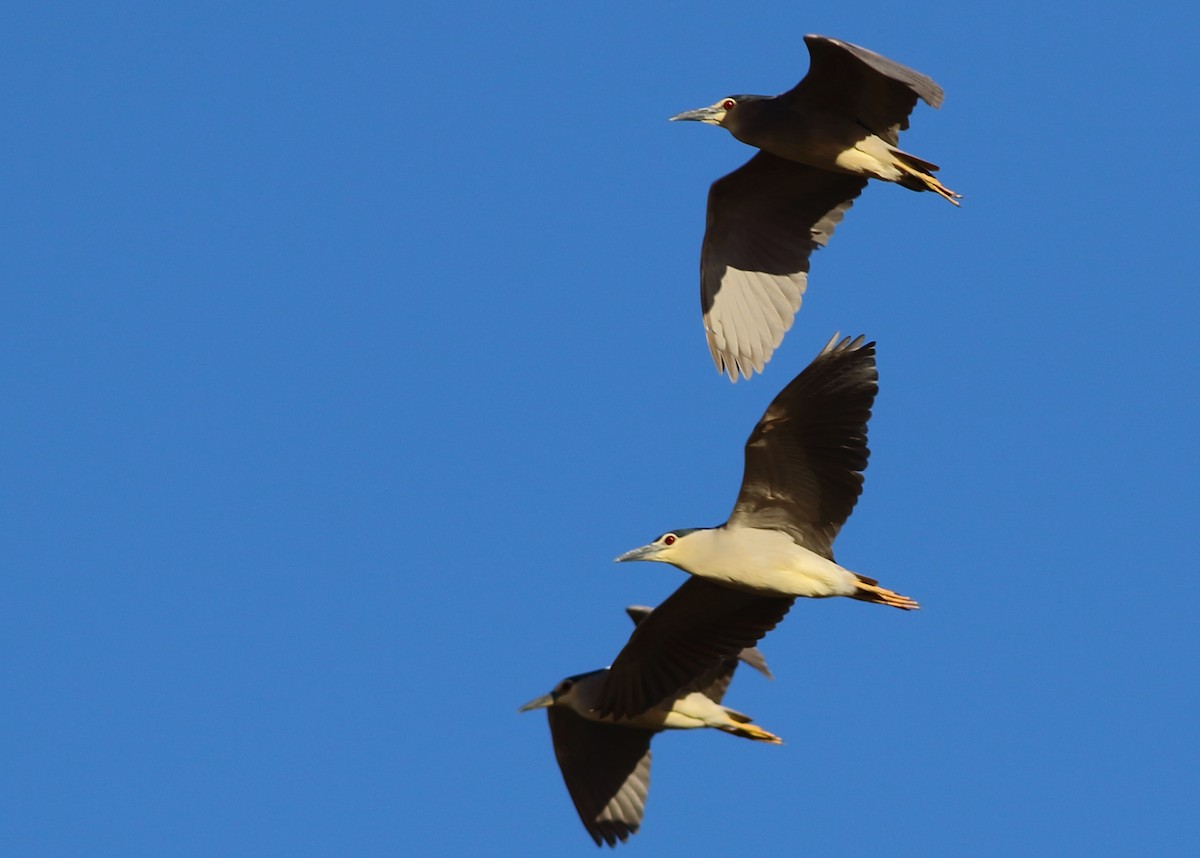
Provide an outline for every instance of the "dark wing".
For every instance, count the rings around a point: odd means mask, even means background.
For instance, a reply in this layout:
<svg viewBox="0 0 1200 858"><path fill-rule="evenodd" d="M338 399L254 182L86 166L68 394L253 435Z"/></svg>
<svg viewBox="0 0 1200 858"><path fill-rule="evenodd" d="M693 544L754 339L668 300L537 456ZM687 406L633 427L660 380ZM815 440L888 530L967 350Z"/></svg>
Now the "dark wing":
<svg viewBox="0 0 1200 858"><path fill-rule="evenodd" d="M893 145L897 144L899 132L908 127L908 118L919 97L935 108L941 105L944 91L929 77L864 48L838 40L816 35L806 35L805 40L810 53L810 68L804 79L794 88L780 96L798 110L815 109L833 112L853 119Z"/></svg>
<svg viewBox="0 0 1200 858"><path fill-rule="evenodd" d="M693 691L698 691L717 703L721 703L734 675L739 661L746 663L770 679L774 678L767 666L761 651L755 647L742 649L736 659L723 659L717 667L679 691L680 696Z"/></svg>
<svg viewBox="0 0 1200 858"><path fill-rule="evenodd" d="M708 196L706 230L701 251L701 299L707 340L718 370L736 381L739 373L747 378L764 366L790 326L805 292L810 253L826 244L843 215L868 182L867 178L821 170L761 152L740 168L713 183Z"/></svg>
<svg viewBox="0 0 1200 858"><path fill-rule="evenodd" d="M680 691L681 696L694 691L700 692L717 703L721 703L731 682L738 663L736 659L723 659L718 666Z"/></svg>
<svg viewBox="0 0 1200 858"><path fill-rule="evenodd" d="M651 607L642 605L631 605L626 607L626 612L636 626L642 622L653 610Z"/></svg>
<svg viewBox="0 0 1200 858"><path fill-rule="evenodd" d="M776 396L746 442L743 484L728 524L783 529L805 547L832 560L832 543L860 496L868 457L867 426L878 385L874 342L864 344L863 338L837 340L836 334L816 358Z"/></svg>
<svg viewBox="0 0 1200 858"><path fill-rule="evenodd" d="M739 659L745 660L770 677L770 673L760 652L756 647L742 650L737 659L722 659L716 667L681 690L680 695L693 691L698 691L717 703L721 702L732 680ZM626 611L636 626L648 617L653 610L648 606L632 605L626 607Z"/></svg>
<svg viewBox="0 0 1200 858"><path fill-rule="evenodd" d="M713 696L717 693L715 683L721 682L721 677L728 672L719 694L722 696L732 677L733 669L736 665L731 662L727 666L724 662L718 667L712 678L713 685L709 685L703 678L699 680L695 690L700 690L716 702L721 702L721 696ZM756 646L743 649L738 655L736 659L746 664L770 679L774 678L765 660L764 656ZM651 612L652 608L640 605L626 606L626 612L636 625L642 622Z"/></svg>
<svg viewBox="0 0 1200 858"><path fill-rule="evenodd" d="M603 842L613 846L637 832L642 819L649 786L651 758L650 743L655 731L589 721L568 708L551 706L547 711L554 750L565 784L586 829L598 846Z"/></svg>
<svg viewBox="0 0 1200 858"><path fill-rule="evenodd" d="M718 668L724 660L736 658L742 650L755 644L785 616L794 599L788 597L764 596L732 589L692 576L639 624L613 663L600 693L596 708L598 715L619 718L633 718L666 699L677 695Z"/></svg>

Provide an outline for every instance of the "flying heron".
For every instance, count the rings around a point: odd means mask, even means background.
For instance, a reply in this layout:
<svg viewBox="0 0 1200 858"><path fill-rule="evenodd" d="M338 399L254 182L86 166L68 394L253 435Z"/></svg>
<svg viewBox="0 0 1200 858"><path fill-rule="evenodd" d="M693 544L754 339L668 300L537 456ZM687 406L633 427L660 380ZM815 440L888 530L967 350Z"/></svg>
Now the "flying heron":
<svg viewBox="0 0 1200 858"><path fill-rule="evenodd" d="M916 191L933 191L956 206L958 197L932 175L938 166L897 148L899 131L908 128L908 117L919 98L936 108L942 103L943 90L930 78L862 47L822 36L806 35L811 62L807 75L794 88L777 96L741 95L727 96L711 106L676 114L671 120L693 120L724 127L737 139L761 150L743 166L713 183L708 196L706 228L701 251L701 301L707 339L716 367L735 381L762 369L792 323L806 287L810 253L824 245L870 177L893 182Z"/></svg>
<svg viewBox="0 0 1200 858"><path fill-rule="evenodd" d="M672 695L770 631L789 610L795 598L844 596L908 610L919 607L916 601L880 586L877 581L842 567L833 560L832 543L859 498L868 457L867 424L878 386L874 343L833 337L814 360L776 396L746 442L743 482L729 521L717 527L673 529L648 544L620 555L616 561L647 560L674 564L692 576L642 622L613 662L595 706L599 715L630 719Z"/></svg>
<svg viewBox="0 0 1200 858"><path fill-rule="evenodd" d="M650 742L654 735L666 729L714 728L744 738L778 744L782 741L777 736L752 724L750 717L720 705L737 665L737 659L722 660L712 671L678 694L630 720L617 722L599 717L593 708L608 669L603 669L565 678L549 693L520 706L519 713L546 707L555 754L565 783L585 828L598 846L605 842L612 847L638 831L648 793L651 759ZM770 677L765 661L756 648L740 653L739 658ZM652 614L649 608L634 605L626 609L635 623Z"/></svg>

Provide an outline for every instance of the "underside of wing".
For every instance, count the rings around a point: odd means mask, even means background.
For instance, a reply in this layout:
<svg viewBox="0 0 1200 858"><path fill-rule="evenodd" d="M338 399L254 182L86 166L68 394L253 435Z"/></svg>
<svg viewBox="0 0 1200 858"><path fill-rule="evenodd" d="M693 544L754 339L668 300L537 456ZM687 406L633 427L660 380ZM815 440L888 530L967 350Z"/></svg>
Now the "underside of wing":
<svg viewBox="0 0 1200 858"><path fill-rule="evenodd" d="M745 165L713 183L708 198L706 230L701 253L701 301L707 339L717 369L734 379L761 371L791 325L806 287L810 253L826 244L843 215L866 184L866 178L822 170L759 152Z"/></svg>
<svg viewBox="0 0 1200 858"><path fill-rule="evenodd" d="M766 596L735 590L693 576L639 624L611 666L596 706L598 715L621 719L634 717L688 688L701 679L711 676L726 660L734 659L745 649L753 646L785 616L794 600L788 597Z"/></svg>
<svg viewBox="0 0 1200 858"><path fill-rule="evenodd" d="M641 822L648 793L651 761L650 743L654 731L604 724L588 720L567 708L551 707L547 711L555 753L565 784L585 827L597 844L605 843L612 847L637 832Z"/></svg>
<svg viewBox="0 0 1200 858"><path fill-rule="evenodd" d="M756 647L743 648L735 660L725 660L708 676L700 678L689 690L699 691L719 703L728 687L738 662L746 664L769 679L775 678L767 665L764 654ZM652 610L649 606L631 605L626 608L627 613L636 625L640 623L650 615Z"/></svg>

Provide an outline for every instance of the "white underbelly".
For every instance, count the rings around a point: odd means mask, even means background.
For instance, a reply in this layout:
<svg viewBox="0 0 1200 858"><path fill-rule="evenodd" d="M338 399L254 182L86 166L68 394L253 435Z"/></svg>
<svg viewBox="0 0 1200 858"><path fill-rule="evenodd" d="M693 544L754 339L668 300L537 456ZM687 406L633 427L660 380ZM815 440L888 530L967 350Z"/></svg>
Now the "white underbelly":
<svg viewBox="0 0 1200 858"><path fill-rule="evenodd" d="M739 569L733 574L717 576L705 576L731 587L748 591L802 597L851 596L856 590L856 577L836 564L829 563L825 568L783 568L776 566Z"/></svg>
<svg viewBox="0 0 1200 858"><path fill-rule="evenodd" d="M838 167L846 172L878 178L890 181L896 181L903 175L893 164L894 159L886 142L874 135L858 140L853 146L838 153L835 161Z"/></svg>
<svg viewBox="0 0 1200 858"><path fill-rule="evenodd" d="M686 570L735 589L780 595L806 597L850 596L857 590L857 576L835 563L799 545L786 534L779 531L742 528L735 531L714 530L702 568Z"/></svg>

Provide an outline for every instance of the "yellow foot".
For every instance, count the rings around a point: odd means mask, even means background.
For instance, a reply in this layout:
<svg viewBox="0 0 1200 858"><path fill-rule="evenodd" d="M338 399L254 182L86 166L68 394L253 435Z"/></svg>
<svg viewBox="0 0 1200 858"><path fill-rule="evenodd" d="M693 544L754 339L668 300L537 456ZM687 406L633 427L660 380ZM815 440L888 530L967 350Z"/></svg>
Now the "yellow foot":
<svg viewBox="0 0 1200 858"><path fill-rule="evenodd" d="M781 738L755 725L748 723L740 723L720 728L726 731L742 737L758 741L762 741L774 744L781 744L783 743Z"/></svg>
<svg viewBox="0 0 1200 858"><path fill-rule="evenodd" d="M947 188L934 177L930 176L922 175L922 179L931 191L935 192L948 201L957 206L960 205L958 201L962 195L954 192Z"/></svg>
<svg viewBox="0 0 1200 858"><path fill-rule="evenodd" d="M921 181L927 189L936 193L954 205L959 206L958 199L961 199L962 195L952 191L943 185L938 179L931 175L915 168L897 158L893 163L897 168Z"/></svg>
<svg viewBox="0 0 1200 858"><path fill-rule="evenodd" d="M915 610L920 608L919 604L913 599L876 585L861 581L857 584L859 589L856 597L863 600L887 605L905 610Z"/></svg>

